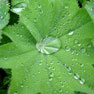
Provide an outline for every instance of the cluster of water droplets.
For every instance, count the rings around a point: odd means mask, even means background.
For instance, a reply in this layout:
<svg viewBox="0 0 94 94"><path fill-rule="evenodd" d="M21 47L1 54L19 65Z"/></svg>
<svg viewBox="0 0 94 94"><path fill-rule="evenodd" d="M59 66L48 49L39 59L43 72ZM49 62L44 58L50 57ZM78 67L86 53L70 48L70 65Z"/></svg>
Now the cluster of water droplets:
<svg viewBox="0 0 94 94"><path fill-rule="evenodd" d="M38 6L40 13L41 14L43 14L42 5L40 3Z"/></svg>

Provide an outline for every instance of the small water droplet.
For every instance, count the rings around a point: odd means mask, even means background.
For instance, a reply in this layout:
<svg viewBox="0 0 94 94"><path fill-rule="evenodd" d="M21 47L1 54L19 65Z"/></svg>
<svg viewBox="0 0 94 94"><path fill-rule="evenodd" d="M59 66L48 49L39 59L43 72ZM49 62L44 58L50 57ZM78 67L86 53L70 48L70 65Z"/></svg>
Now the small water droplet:
<svg viewBox="0 0 94 94"><path fill-rule="evenodd" d="M75 72L74 77L75 79L79 79L80 76L76 73Z"/></svg>
<svg viewBox="0 0 94 94"><path fill-rule="evenodd" d="M16 90L13 94L18 94Z"/></svg>
<svg viewBox="0 0 94 94"><path fill-rule="evenodd" d="M34 17L34 23L38 22L37 21L36 17L35 19Z"/></svg>
<svg viewBox="0 0 94 94"><path fill-rule="evenodd" d="M21 86L22 89L24 87L22 83Z"/></svg>
<svg viewBox="0 0 94 94"><path fill-rule="evenodd" d="M74 43L77 44L78 42L78 40L74 40Z"/></svg>
<svg viewBox="0 0 94 94"><path fill-rule="evenodd" d="M66 9L69 8L67 4L65 7Z"/></svg>
<svg viewBox="0 0 94 94"><path fill-rule="evenodd" d="M50 77L54 77L54 73L50 73Z"/></svg>
<svg viewBox="0 0 94 94"><path fill-rule="evenodd" d="M40 5L39 3L38 8L42 8L41 3Z"/></svg>
<svg viewBox="0 0 94 94"><path fill-rule="evenodd" d="M64 86L65 85L61 85L62 89Z"/></svg>
<svg viewBox="0 0 94 94"><path fill-rule="evenodd" d="M85 53L86 51L85 47L84 49L83 47L81 50L82 53Z"/></svg>
<svg viewBox="0 0 94 94"><path fill-rule="evenodd" d="M0 16L1 19L3 19L3 16Z"/></svg>
<svg viewBox="0 0 94 94"><path fill-rule="evenodd" d="M43 10L40 10L40 14L44 13L43 12Z"/></svg>
<svg viewBox="0 0 94 94"><path fill-rule="evenodd" d="M82 68L84 65L84 64L80 64Z"/></svg>
<svg viewBox="0 0 94 94"><path fill-rule="evenodd" d="M4 60L7 60L9 58L5 57L4 56Z"/></svg>
<svg viewBox="0 0 94 94"><path fill-rule="evenodd" d="M79 42L78 46L80 47L81 45Z"/></svg>
<svg viewBox="0 0 94 94"><path fill-rule="evenodd" d="M64 91L61 89L58 91L61 93Z"/></svg>
<svg viewBox="0 0 94 94"><path fill-rule="evenodd" d="M68 47L65 47L66 51L69 52L71 50L70 47L66 46Z"/></svg>
<svg viewBox="0 0 94 94"><path fill-rule="evenodd" d="M70 36L74 34L74 33L75 32L71 31L67 34Z"/></svg>
<svg viewBox="0 0 94 94"><path fill-rule="evenodd" d="M78 81L80 81L80 84L84 84L85 83L85 79L82 78Z"/></svg>
<svg viewBox="0 0 94 94"><path fill-rule="evenodd" d="M42 64L43 63L38 64L41 66Z"/></svg>
<svg viewBox="0 0 94 94"><path fill-rule="evenodd" d="M67 70L70 71L71 71L71 67L67 67Z"/></svg>
<svg viewBox="0 0 94 94"><path fill-rule="evenodd" d="M49 80L50 81L54 80L50 77Z"/></svg>

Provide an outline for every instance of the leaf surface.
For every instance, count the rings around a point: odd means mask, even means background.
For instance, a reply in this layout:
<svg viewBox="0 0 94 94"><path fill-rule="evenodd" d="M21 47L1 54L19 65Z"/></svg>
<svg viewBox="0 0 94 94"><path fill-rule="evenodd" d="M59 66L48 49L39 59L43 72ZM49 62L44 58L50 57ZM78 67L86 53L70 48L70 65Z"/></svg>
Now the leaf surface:
<svg viewBox="0 0 94 94"><path fill-rule="evenodd" d="M39 0L34 0L30 1L28 0L28 6L19 14L20 16L20 23L16 25L7 27L3 30L3 34L4 34L9 37L12 41L12 43L10 43L0 46L0 67L4 68L8 68L12 69L12 79L8 93L9 94L63 94L94 94L94 49L92 41L92 39L94 32L94 25L90 17L85 9L80 9L77 4L78 3L74 0ZM36 47L36 43L42 41L40 40L48 36L58 37L61 42L61 47L58 52L49 55L43 54L38 51ZM23 0L21 2L18 0L17 1L13 1L14 6L15 4L23 2Z"/></svg>
<svg viewBox="0 0 94 94"><path fill-rule="evenodd" d="M9 15L8 10L9 12L9 7L8 0L0 0L0 29L4 28L8 23L9 21Z"/></svg>

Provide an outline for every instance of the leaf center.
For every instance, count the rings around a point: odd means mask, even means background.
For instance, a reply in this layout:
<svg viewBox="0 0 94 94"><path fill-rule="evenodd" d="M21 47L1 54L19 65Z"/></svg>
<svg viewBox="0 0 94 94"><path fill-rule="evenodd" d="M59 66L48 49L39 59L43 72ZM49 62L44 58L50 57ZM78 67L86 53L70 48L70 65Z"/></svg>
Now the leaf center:
<svg viewBox="0 0 94 94"><path fill-rule="evenodd" d="M57 38L51 37L47 37L45 38L38 43L37 42L36 47L38 50L39 51L44 54L51 54L56 52L60 49L61 45L61 43L59 39Z"/></svg>

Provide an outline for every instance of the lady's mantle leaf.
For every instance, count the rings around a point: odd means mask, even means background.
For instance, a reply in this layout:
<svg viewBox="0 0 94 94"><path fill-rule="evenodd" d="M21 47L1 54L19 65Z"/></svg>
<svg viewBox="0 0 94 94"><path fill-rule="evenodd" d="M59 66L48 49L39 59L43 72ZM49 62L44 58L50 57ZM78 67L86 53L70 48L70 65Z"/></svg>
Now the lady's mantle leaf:
<svg viewBox="0 0 94 94"><path fill-rule="evenodd" d="M11 68L12 70L12 79L10 87L8 93L11 94L76 94L75 91L77 91L88 94L94 94L94 66L93 68L94 60L94 48L92 42L93 33L94 29L94 25L91 20L86 10L84 9L80 9L77 5L76 1L74 0L30 0L26 0L29 2L28 5L25 10L22 11L20 15L20 21L26 25L24 26L21 24L16 25L11 27L11 26L5 28L3 32L3 34L7 35L13 42L8 44L6 44L0 47L0 67L5 68ZM36 47L36 41L38 42L45 37L49 39L49 36L51 36L59 39L61 43L61 47L59 51L53 54L47 55L44 54L39 52ZM54 45L49 40L50 45L52 46ZM27 26L28 30L26 28Z"/></svg>
<svg viewBox="0 0 94 94"><path fill-rule="evenodd" d="M9 21L9 13L8 15L9 7L8 0L0 0L0 29L4 28L8 23Z"/></svg>

